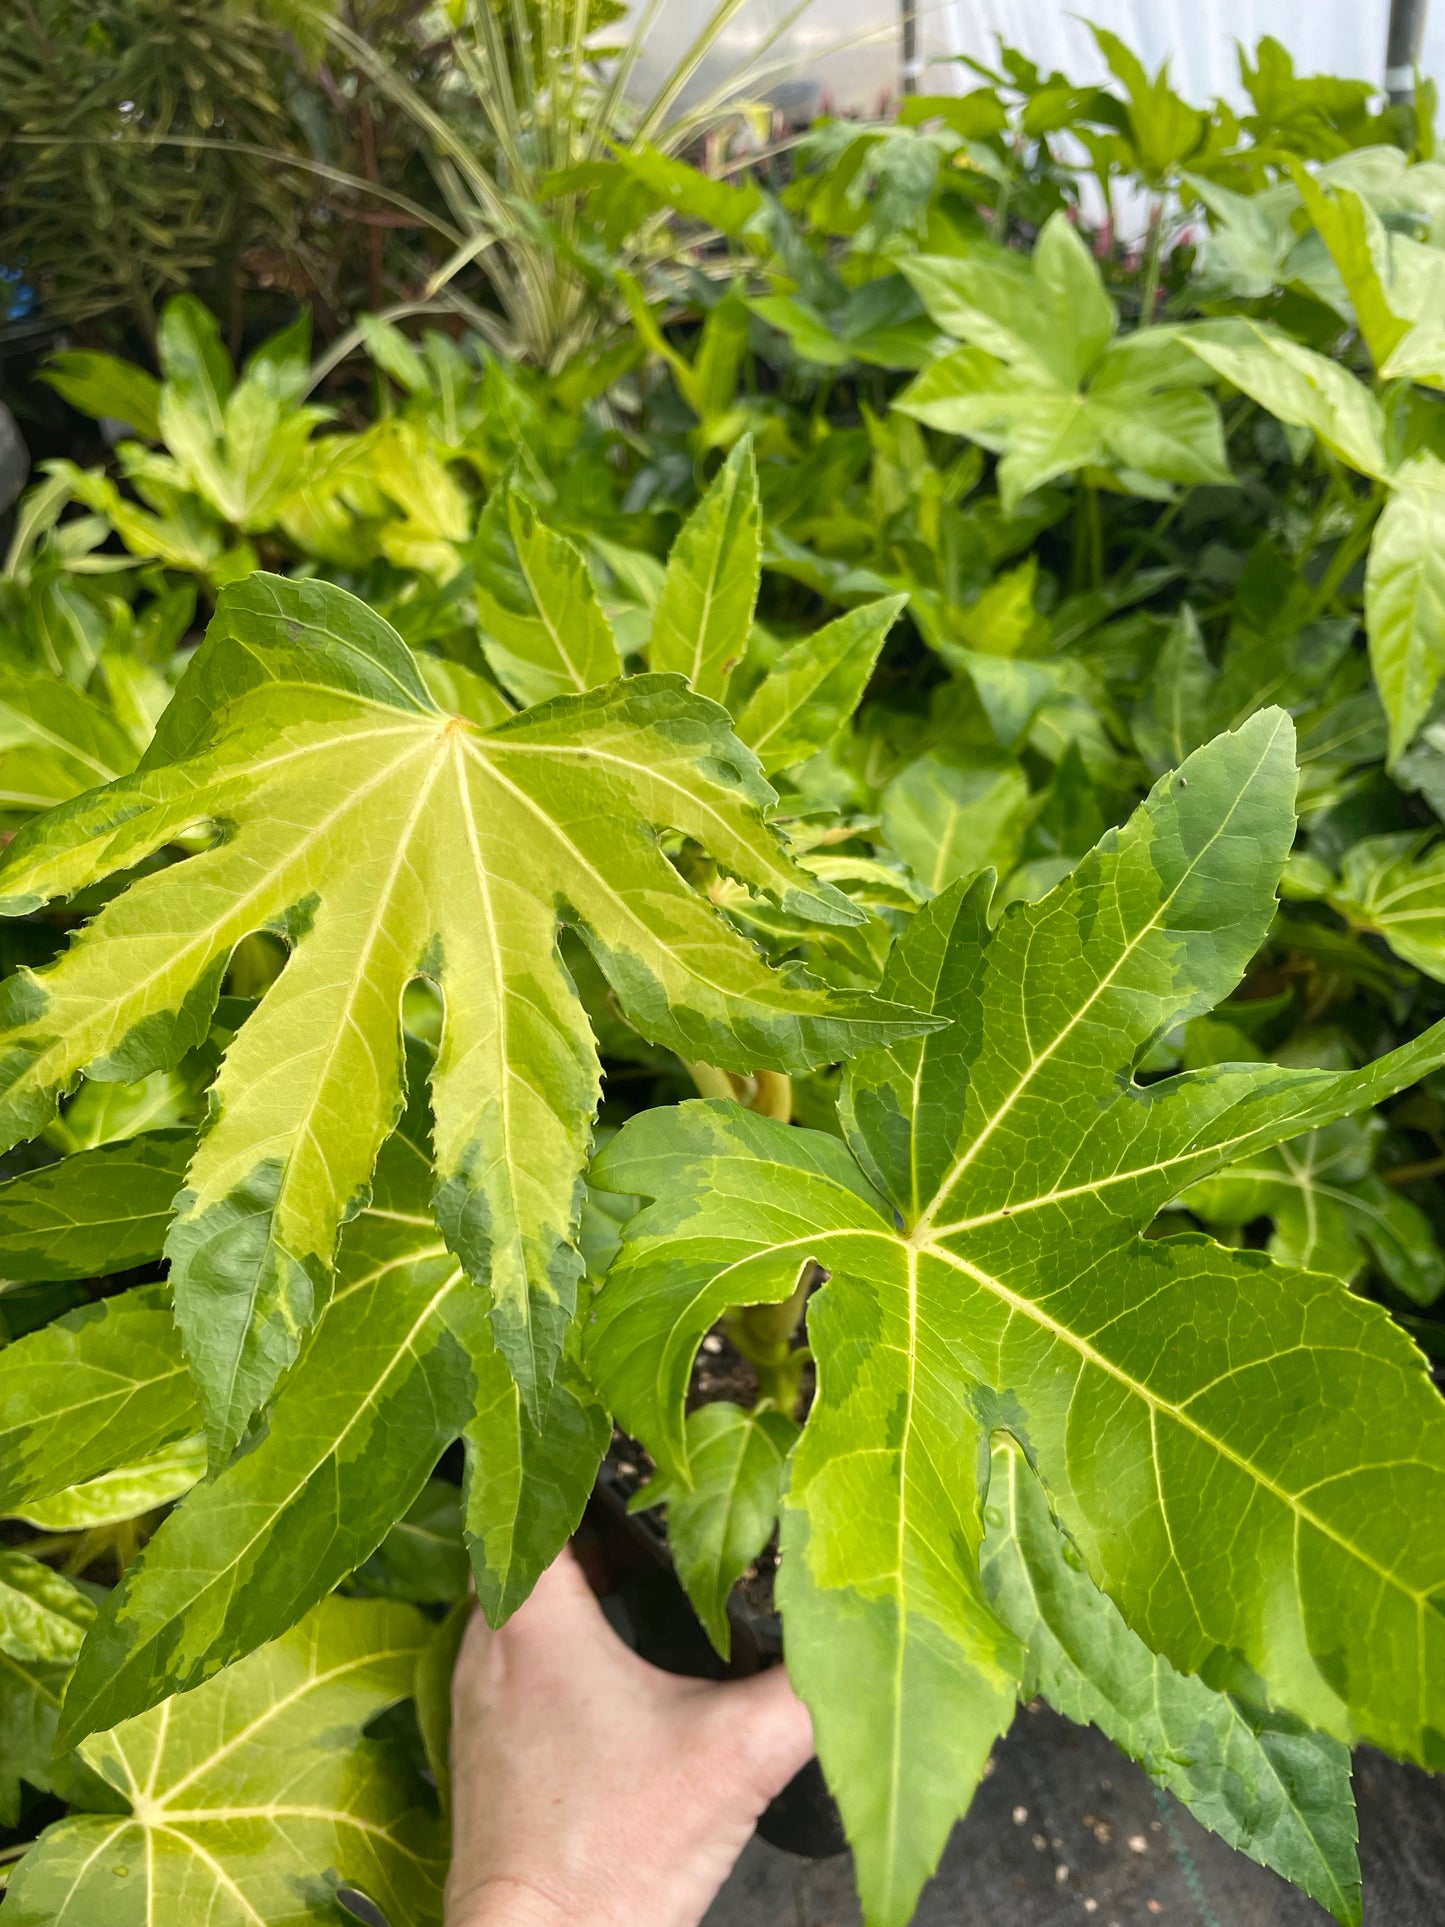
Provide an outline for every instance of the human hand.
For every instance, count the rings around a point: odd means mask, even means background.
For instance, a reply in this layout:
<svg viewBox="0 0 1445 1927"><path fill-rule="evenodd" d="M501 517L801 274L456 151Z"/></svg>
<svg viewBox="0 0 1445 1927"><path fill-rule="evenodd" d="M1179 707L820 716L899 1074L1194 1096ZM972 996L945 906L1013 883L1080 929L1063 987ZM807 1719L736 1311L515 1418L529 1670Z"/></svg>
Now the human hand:
<svg viewBox="0 0 1445 1927"><path fill-rule="evenodd" d="M453 1685L452 1764L453 1858L446 1896L446 1927L682 1927L697 1927L768 1804L813 1753L810 1721L781 1667L744 1680L716 1683L668 1675L639 1658L612 1632L569 1549L543 1576L531 1597L498 1633L474 1614L461 1648Z"/></svg>

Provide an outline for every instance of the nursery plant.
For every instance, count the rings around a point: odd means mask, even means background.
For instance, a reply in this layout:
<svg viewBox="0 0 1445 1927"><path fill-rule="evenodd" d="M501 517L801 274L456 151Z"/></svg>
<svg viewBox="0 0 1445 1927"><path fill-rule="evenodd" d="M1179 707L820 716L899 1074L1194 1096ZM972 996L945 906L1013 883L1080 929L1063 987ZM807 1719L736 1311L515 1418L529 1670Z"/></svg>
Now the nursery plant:
<svg viewBox="0 0 1445 1927"><path fill-rule="evenodd" d="M1445 459L1434 299L1444 207L1427 114L1375 109L1367 86L1296 74L1271 42L1243 66L1255 114L1197 110L1102 35L1117 86L1079 90L1006 52L972 95L911 102L897 123L828 123L728 184L638 139L555 186L565 219L533 234L635 339L520 368L483 343L362 318L373 405L319 402L304 320L233 365L213 317L184 295L160 317L158 371L71 351L49 373L71 404L130 427L106 468L56 465L22 506L0 588L0 1128L10 1149L0 1193L0 1807L16 1922L337 1919L362 1894L396 1927L439 1920L447 1678L469 1586L500 1624L577 1524L604 1455L641 1512L663 1508L671 1560L720 1656L769 1582L873 1923L902 1925L1021 1698L1094 1722L1200 1818L1349 1923L1362 1919L1348 1748L1359 1741L1440 1769L1445 1433L1428 1363L1442 1344L1445 945L1435 468ZM1128 180L1153 210L1137 243L1110 224ZM635 276L642 232L670 259L700 272Z"/></svg>

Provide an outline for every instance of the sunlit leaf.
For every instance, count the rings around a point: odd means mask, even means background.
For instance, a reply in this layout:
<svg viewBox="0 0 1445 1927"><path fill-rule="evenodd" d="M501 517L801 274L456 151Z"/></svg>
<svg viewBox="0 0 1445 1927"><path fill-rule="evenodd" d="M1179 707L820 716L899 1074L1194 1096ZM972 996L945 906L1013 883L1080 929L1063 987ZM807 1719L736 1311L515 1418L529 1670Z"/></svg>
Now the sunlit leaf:
<svg viewBox="0 0 1445 1927"><path fill-rule="evenodd" d="M1226 1064L1140 1086L1131 1072L1156 1040L1229 995L1272 926L1277 880L1295 835L1293 730L1276 709L1197 751L1041 902L1011 904L990 928L987 883L949 890L919 912L891 958L884 987L954 1020L933 1038L862 1053L848 1067L839 1110L847 1145L718 1103L634 1119L597 1160L597 1182L657 1199L634 1221L600 1298L588 1360L619 1419L664 1468L687 1469L683 1408L691 1361L706 1330L729 1306L784 1300L810 1260L831 1274L808 1308L819 1385L784 1499L780 1591L793 1669L850 1832L869 1920L902 1927L1009 1714L1022 1657L979 1582L983 1447L997 1431L1025 1440L1055 1513L1131 1629L1184 1674L1210 1667L1216 1686L1258 1693L1305 1725L1436 1764L1445 1698L1445 1635L1430 1604L1445 1583L1445 1413L1417 1351L1383 1313L1330 1279L1198 1237L1144 1238L1159 1211L1196 1179L1398 1092L1445 1059L1445 1025L1357 1072Z"/></svg>
<svg viewBox="0 0 1445 1927"><path fill-rule="evenodd" d="M48 1828L12 1877L5 1904L17 1927L143 1927L166 1918L289 1927L335 1922L337 1879L374 1898L393 1927L438 1927L445 1862L443 1832L421 1786L382 1741L362 1737L368 1722L411 1692L414 1670L430 1626L414 1608L390 1602L330 1599L290 1634L189 1694L85 1743L83 1757L120 1797L122 1813L68 1818Z"/></svg>

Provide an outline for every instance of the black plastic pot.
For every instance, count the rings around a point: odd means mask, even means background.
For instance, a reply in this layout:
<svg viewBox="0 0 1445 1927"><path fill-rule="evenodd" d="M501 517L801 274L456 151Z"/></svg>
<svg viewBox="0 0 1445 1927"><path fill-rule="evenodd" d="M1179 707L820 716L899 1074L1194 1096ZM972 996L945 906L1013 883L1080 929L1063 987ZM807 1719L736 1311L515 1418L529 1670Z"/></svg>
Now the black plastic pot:
<svg viewBox="0 0 1445 1927"><path fill-rule="evenodd" d="M618 1632L645 1658L664 1669L694 1678L746 1677L783 1661L782 1624L777 1614L757 1611L735 1593L728 1606L733 1656L725 1667L706 1636L676 1576L664 1529L655 1514L627 1512L632 1487L606 1462L600 1471L586 1523L615 1592L602 1602ZM756 1831L768 1843L803 1858L825 1859L845 1852L847 1843L839 1810L815 1757L791 1780L760 1817Z"/></svg>

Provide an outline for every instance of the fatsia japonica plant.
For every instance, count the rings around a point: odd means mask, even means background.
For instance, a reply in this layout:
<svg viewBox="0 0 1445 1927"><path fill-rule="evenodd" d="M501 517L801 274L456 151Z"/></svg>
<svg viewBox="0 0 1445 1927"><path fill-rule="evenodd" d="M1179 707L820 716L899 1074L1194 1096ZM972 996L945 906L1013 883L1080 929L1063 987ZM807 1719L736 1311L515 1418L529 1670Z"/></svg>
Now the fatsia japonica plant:
<svg viewBox="0 0 1445 1927"><path fill-rule="evenodd" d="M787 1474L778 1587L791 1672L812 1711L822 1762L850 1829L868 1919L905 1922L1026 1681L1146 1754L1199 1721L1203 1774L1227 1833L1282 1868L1347 1921L1360 1918L1342 1742L1365 1739L1435 1767L1442 1763L1445 1415L1418 1353L1386 1316L1329 1279L1194 1235L1147 1237L1156 1215L1192 1181L1399 1090L1445 1059L1444 1027L1352 1073L1226 1064L1141 1084L1133 1074L1160 1035L1229 995L1267 933L1295 827L1294 731L1283 712L1266 710L1190 756L1050 894L991 919L992 875L950 887L919 913L889 959L885 990L949 1022L929 1036L859 1052L847 1067L840 1105L844 1142L711 1102L634 1119L600 1157L597 1181L648 1198L600 1295L586 1358L604 1397L677 1486L688 1487L697 1421L683 1418L690 1366L701 1339L728 1307L787 1301L810 1265L829 1274L806 1313L818 1389ZM1242 1758L1234 1804L1220 1762L1233 1746Z"/></svg>
<svg viewBox="0 0 1445 1927"><path fill-rule="evenodd" d="M465 1532L485 1609L505 1618L576 1525L609 1431L578 1361L584 1258L576 1239L599 1071L592 1026L611 1008L708 1077L800 1071L943 1020L764 961L716 905L763 899L790 926L855 931L868 913L794 857L767 818L775 799L758 759L827 741L860 690L898 601L845 617L732 718L716 700L746 650L759 569L755 486L742 447L682 532L659 589L649 674L629 676L579 554L516 506L499 536L511 603L493 614L495 681L439 664L443 706L406 643L363 603L332 585L254 574L228 588L137 769L38 817L10 845L3 902L12 916L110 884L109 899L55 963L7 979L4 1126L11 1143L54 1128L64 1094L181 1075L210 1097L204 1128L105 1143L14 1182L4 1200L8 1276L52 1280L168 1254L168 1286L138 1285L17 1339L0 1357L0 1507L43 1526L114 1518L97 1488L126 1475L155 1505L194 1485L201 1463L161 1469L177 1439L203 1441L211 1475L175 1511L99 1612L81 1595L60 1633L43 1639L26 1598L70 1583L18 1552L1 1607L21 1661L67 1663L61 1748L136 1716L286 1633L368 1558L415 1502L447 1444L466 1438ZM150 1906L232 1878L201 1845L186 1850L150 1792L135 1824L166 1831L166 1853L131 1853ZM209 1772L205 1743L292 1662L257 1659L198 1695L187 1788ZM91 1834L75 1821L27 1863L6 1904L33 1918ZM22 1690L31 1733L11 1771L51 1785L56 1673ZM341 1841L377 1788L363 1760L336 1738L337 1806L313 1815ZM342 1626L369 1665L380 1636L362 1612L321 1607L296 1655ZM85 1741L86 1768L127 1789L127 1742ZM236 957L260 936L274 949L241 995ZM604 992L591 1019L576 987L588 961ZM396 1921L434 1917L424 1889L397 1902ZM284 1695L276 1744L296 1742L297 1710ZM387 1847L396 1882L406 1828Z"/></svg>
<svg viewBox="0 0 1445 1927"><path fill-rule="evenodd" d="M641 345L533 375L467 343L364 319L383 419L323 421L299 323L233 368L205 311L184 297L163 318L160 382L105 357L70 354L51 373L72 402L135 428L111 475L60 466L25 504L0 585L1 1118L10 1150L0 1197L0 1824L29 1840L4 1905L26 1927L195 1918L330 1921L359 1890L397 1927L435 1927L444 1859L446 1682L469 1586L500 1623L576 1525L603 1456L664 1519L670 1559L722 1657L769 1576L873 1924L901 1926L1020 1698L1097 1725L1207 1825L1351 1923L1361 1919L1349 1745L1441 1766L1442 1409L1411 1338L1440 1354L1444 886L1438 557L1440 169L1426 125L1367 111L1367 86L1296 77L1268 42L1244 74L1258 114L1197 113L1104 36L1118 91L1073 88L1010 54L973 96L914 100L896 122L820 126L785 180L770 160L728 185L643 147L594 166L587 218L638 198L702 228L710 279L664 300L621 277ZM1156 211L1143 248L1088 224L1060 136L1084 141L1103 195L1131 177Z"/></svg>

